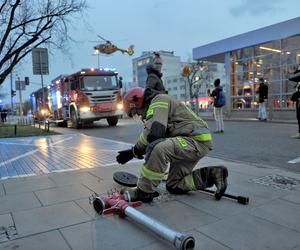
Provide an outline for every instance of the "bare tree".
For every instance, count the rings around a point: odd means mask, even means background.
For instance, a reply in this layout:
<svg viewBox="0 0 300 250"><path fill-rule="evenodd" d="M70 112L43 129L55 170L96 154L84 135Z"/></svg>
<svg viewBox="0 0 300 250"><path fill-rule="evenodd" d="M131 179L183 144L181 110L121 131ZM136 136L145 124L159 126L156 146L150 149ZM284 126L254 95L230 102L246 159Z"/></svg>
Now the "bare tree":
<svg viewBox="0 0 300 250"><path fill-rule="evenodd" d="M0 86L4 81L5 79L13 69L26 55L30 53L32 49L40 46L41 45L52 46L59 49L65 48L71 38L68 35L68 25L75 14L81 14L86 7L86 0L2 0L0 3Z"/></svg>
<svg viewBox="0 0 300 250"><path fill-rule="evenodd" d="M208 83L212 79L213 75L211 71L209 69L209 64L206 62L202 61L198 61L193 63L189 63L183 70L183 76L185 76L187 81L189 90L189 94L191 102L192 109L197 113L199 112L199 92L200 88Z"/></svg>

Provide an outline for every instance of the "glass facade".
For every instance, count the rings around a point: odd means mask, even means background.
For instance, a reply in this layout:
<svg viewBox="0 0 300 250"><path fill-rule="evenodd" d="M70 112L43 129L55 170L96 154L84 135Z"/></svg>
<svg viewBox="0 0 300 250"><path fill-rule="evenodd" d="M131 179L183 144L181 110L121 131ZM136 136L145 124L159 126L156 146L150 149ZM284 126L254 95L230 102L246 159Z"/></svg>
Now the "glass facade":
<svg viewBox="0 0 300 250"><path fill-rule="evenodd" d="M283 39L274 41L254 46L233 51L230 54L230 71L231 101L232 109L253 109L258 108L257 96L258 82L259 78L264 78L268 84L269 88L269 93L268 106L272 105L273 109L294 109L293 103L290 100L291 95L295 90L295 83L288 80L289 76L300 66L300 35Z"/></svg>

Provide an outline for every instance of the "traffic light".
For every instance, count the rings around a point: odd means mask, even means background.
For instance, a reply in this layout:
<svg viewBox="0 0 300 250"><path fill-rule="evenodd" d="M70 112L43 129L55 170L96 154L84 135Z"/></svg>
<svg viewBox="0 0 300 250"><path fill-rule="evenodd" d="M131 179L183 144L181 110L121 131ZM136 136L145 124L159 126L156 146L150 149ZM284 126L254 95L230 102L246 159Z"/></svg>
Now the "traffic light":
<svg viewBox="0 0 300 250"><path fill-rule="evenodd" d="M12 97L16 95L16 91L15 90L11 90L11 95Z"/></svg>
<svg viewBox="0 0 300 250"><path fill-rule="evenodd" d="M29 77L25 77L25 85L29 85Z"/></svg>

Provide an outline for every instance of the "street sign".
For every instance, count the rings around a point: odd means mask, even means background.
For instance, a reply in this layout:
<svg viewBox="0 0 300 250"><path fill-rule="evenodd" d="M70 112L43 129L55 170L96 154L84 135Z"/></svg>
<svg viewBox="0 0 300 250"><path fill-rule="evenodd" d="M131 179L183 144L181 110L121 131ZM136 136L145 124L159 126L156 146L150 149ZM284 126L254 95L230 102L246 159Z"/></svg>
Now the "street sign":
<svg viewBox="0 0 300 250"><path fill-rule="evenodd" d="M36 48L32 49L32 56L33 74L36 75L48 75L49 73L48 57L48 53L47 48Z"/></svg>
<svg viewBox="0 0 300 250"><path fill-rule="evenodd" d="M20 90L24 91L25 89L25 81L15 81L15 88L16 90Z"/></svg>

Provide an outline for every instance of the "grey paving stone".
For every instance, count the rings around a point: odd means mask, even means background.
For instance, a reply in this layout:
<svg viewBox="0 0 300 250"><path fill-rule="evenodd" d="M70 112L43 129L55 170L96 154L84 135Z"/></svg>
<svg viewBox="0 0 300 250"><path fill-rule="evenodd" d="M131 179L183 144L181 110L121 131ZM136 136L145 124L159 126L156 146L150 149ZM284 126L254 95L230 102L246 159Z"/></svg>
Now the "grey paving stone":
<svg viewBox="0 0 300 250"><path fill-rule="evenodd" d="M13 220L12 219L11 214L7 213L9 214L4 214L0 215L0 231L3 227L7 228L11 226L14 226Z"/></svg>
<svg viewBox="0 0 300 250"><path fill-rule="evenodd" d="M190 206L200 210L207 213L211 215L220 218L218 219L224 218L238 214L242 212L249 211L254 207L254 203L253 201L248 205L247 206L237 203L237 201L223 198L222 200L218 201L216 201L213 195L199 192L192 192L187 195L176 196L178 197L176 199Z"/></svg>
<svg viewBox="0 0 300 250"><path fill-rule="evenodd" d="M243 213L205 226L200 226L197 230L205 235L234 249L270 249L274 250L293 249L298 249L300 245L300 233L256 217L247 213Z"/></svg>
<svg viewBox="0 0 300 250"><path fill-rule="evenodd" d="M289 195L282 197L282 199L295 203L300 204L300 192L298 191L296 191L294 192Z"/></svg>
<svg viewBox="0 0 300 250"><path fill-rule="evenodd" d="M23 250L42 250L40 249L47 250L70 250L70 249L65 241L61 235L58 231L51 231L49 232L40 234L29 237L27 237L10 241L0 244L0 249L3 250L14 250L18 249Z"/></svg>
<svg viewBox="0 0 300 250"><path fill-rule="evenodd" d="M41 204L37 199L33 193L22 193L24 194L20 194L8 195L0 197L0 214L17 211L29 209L39 207L41 206Z"/></svg>
<svg viewBox="0 0 300 250"><path fill-rule="evenodd" d="M93 221L73 226L60 229L65 238L70 245L73 250L95 250L99 249L112 250L118 249L131 250L144 245L154 242L157 238L146 230L141 228L142 227L126 219L120 218L116 215L117 216L110 216Z"/></svg>
<svg viewBox="0 0 300 250"><path fill-rule="evenodd" d="M104 180L113 180L113 173L117 171L125 171L129 172L133 174L139 175L141 166L143 162L141 161L137 162L139 163L133 163L126 165L120 167L120 165L114 165L106 167L102 167L96 168L89 170L90 173Z"/></svg>
<svg viewBox="0 0 300 250"><path fill-rule="evenodd" d="M29 177L25 179L21 180L14 179L17 181L15 181L11 180L3 183L7 194L15 194L29 192L55 187L56 185L53 181L48 178L48 176L38 176L40 177L32 176L34 177Z"/></svg>
<svg viewBox="0 0 300 250"><path fill-rule="evenodd" d="M5 193L4 188L2 183L0 183L0 197L5 195Z"/></svg>
<svg viewBox="0 0 300 250"><path fill-rule="evenodd" d="M76 185L62 186L62 187L47 189L48 190L43 190L37 191L35 192L38 198L42 203L44 206L59 203L66 201L70 201L81 198L86 197L87 199L91 193L91 191L82 185L78 184Z"/></svg>
<svg viewBox="0 0 300 250"><path fill-rule="evenodd" d="M47 231L80 223L85 222L91 220L90 216L85 213L78 205L73 202L66 202L64 203L58 204L50 206L37 208L29 210L18 212L13 213L15 224L18 232L20 236L24 236L36 233L46 232Z"/></svg>
<svg viewBox="0 0 300 250"><path fill-rule="evenodd" d="M291 191L287 190L284 190L276 189L270 186L267 186L255 183L247 182L243 183L245 184L230 184L227 189L226 192L230 194L237 195L247 196L251 199L249 203L255 202L255 204L253 205L264 204L274 199L282 197L288 195Z"/></svg>
<svg viewBox="0 0 300 250"><path fill-rule="evenodd" d="M140 207L138 209L142 212L151 217L175 229L175 230L186 231L196 228L200 225L204 225L215 222L219 219L218 218L207 213L175 200L171 201L165 202L153 202L150 204L144 204Z"/></svg>
<svg viewBox="0 0 300 250"><path fill-rule="evenodd" d="M112 180L102 180L99 182L91 182L84 185L85 186L89 189L92 190L91 193L95 192L99 194L107 194L110 190L114 190L115 189L119 190L123 187L119 185Z"/></svg>
<svg viewBox="0 0 300 250"><path fill-rule="evenodd" d="M294 229L300 232L300 204L297 204L293 203L283 200L278 199L270 202L260 207L256 208L251 211L251 214L268 220L281 225L284 226Z"/></svg>
<svg viewBox="0 0 300 250"><path fill-rule="evenodd" d="M201 250L199 249L207 250L205 249L212 250L226 250L231 249L224 245L217 242L196 231L189 231L191 232L186 232L194 237L195 241L195 250ZM174 249L170 243L163 240L158 240L155 243L137 248L138 249L153 250L157 250Z"/></svg>
<svg viewBox="0 0 300 250"><path fill-rule="evenodd" d="M92 204L89 204L89 200L88 198L85 198L81 199L75 200L76 204L77 204L87 213L92 217L90 218L97 219L101 218L101 216L98 216L100 215L96 213L94 209Z"/></svg>
<svg viewBox="0 0 300 250"><path fill-rule="evenodd" d="M96 177L85 171L80 170L76 170L74 171L49 174L48 177L55 182L57 186L64 186L68 185L82 183L80 184L85 184L91 182L99 181L99 178Z"/></svg>

